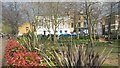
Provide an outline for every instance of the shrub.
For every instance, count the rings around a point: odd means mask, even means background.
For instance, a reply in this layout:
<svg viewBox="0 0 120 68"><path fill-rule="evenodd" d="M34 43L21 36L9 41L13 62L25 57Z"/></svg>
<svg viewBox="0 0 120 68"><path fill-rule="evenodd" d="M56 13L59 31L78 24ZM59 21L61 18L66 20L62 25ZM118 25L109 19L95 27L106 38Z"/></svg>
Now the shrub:
<svg viewBox="0 0 120 68"><path fill-rule="evenodd" d="M42 61L41 57L39 57L37 52L30 52L26 51L26 49L22 46L14 39L10 39L7 41L7 45L5 49L5 58L7 62L8 65L13 66L44 66L44 64L41 64L41 59Z"/></svg>
<svg viewBox="0 0 120 68"><path fill-rule="evenodd" d="M33 31L29 31L29 32L21 37L18 37L17 40L20 44L21 45L27 49L28 51L32 51L33 52L38 51L35 49L40 49L40 44L39 40L40 40L38 37Z"/></svg>
<svg viewBox="0 0 120 68"><path fill-rule="evenodd" d="M44 59L47 63L49 66L65 66L67 68L77 68L79 66L86 66L88 68L92 68L94 66L101 66L105 60L111 52L112 50L106 55L104 55L105 49L103 50L102 54L101 54L94 52L94 50L92 48L88 49L88 47L84 47L83 45L71 46L68 45L68 46L59 47L58 49L51 48L50 52L49 49L45 55L44 53Z"/></svg>

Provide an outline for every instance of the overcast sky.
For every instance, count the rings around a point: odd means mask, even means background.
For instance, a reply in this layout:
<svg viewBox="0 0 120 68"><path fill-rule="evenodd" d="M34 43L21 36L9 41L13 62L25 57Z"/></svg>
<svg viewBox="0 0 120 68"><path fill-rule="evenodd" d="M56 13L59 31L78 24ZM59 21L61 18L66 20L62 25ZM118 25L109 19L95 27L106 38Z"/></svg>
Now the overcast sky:
<svg viewBox="0 0 120 68"><path fill-rule="evenodd" d="M84 2L86 0L0 0L3 2L15 2L13 1L20 2L59 2L57 1L62 2ZM116 2L120 1L120 0L89 0L90 1L94 2L98 1L105 2ZM87 1L88 1L88 0L87 0Z"/></svg>

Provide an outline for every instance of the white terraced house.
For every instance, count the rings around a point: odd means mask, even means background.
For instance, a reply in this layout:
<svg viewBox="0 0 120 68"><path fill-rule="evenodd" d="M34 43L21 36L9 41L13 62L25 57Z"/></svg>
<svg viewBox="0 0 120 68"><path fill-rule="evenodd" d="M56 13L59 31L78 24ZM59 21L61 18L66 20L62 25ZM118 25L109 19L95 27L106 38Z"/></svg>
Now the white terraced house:
<svg viewBox="0 0 120 68"><path fill-rule="evenodd" d="M43 35L54 34L54 26L52 20L51 21L50 16L38 16L40 17L36 17L38 18L38 23L39 21L37 28L36 28L38 36L39 35ZM57 24L56 35L66 34L70 34L71 30L70 23L70 17L66 16L64 17L60 17L58 18L59 24Z"/></svg>

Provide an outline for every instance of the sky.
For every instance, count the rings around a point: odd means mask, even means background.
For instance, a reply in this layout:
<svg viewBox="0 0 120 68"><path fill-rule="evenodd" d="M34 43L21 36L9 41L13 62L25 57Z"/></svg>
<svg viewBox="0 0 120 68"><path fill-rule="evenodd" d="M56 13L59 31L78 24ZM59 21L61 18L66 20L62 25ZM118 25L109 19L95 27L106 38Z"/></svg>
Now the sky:
<svg viewBox="0 0 120 68"><path fill-rule="evenodd" d="M0 0L3 2L15 2L13 1L18 2L59 2L57 1L62 2L84 2L86 0ZM120 1L120 0L89 0L90 1L94 2L98 1L105 2L116 2ZM87 1L88 1L88 0L87 0Z"/></svg>

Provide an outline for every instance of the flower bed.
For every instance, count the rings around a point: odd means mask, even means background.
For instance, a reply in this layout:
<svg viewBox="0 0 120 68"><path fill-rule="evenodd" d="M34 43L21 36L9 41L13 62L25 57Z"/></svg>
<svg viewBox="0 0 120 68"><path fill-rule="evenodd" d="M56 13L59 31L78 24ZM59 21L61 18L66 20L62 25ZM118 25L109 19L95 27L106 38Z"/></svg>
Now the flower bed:
<svg viewBox="0 0 120 68"><path fill-rule="evenodd" d="M41 64L41 59L42 61L41 57L39 57L37 52L29 52L22 46L14 39L10 39L7 41L7 45L5 49L5 58L8 65L13 66L47 66L45 64Z"/></svg>

